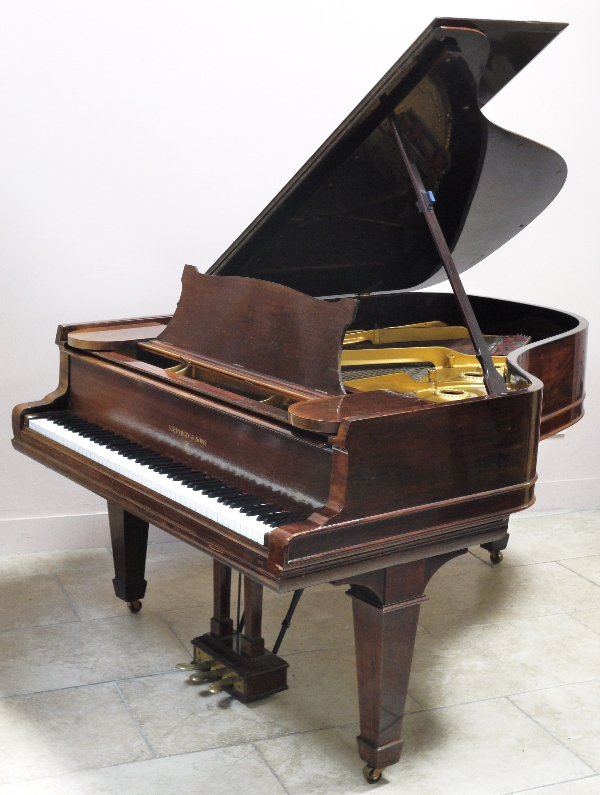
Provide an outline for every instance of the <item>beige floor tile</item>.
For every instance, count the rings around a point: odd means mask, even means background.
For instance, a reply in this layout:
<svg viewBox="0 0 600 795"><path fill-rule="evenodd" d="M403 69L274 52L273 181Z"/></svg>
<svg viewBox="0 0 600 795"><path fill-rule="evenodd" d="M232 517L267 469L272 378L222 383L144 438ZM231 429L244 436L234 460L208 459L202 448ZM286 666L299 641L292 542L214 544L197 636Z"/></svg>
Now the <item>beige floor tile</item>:
<svg viewBox="0 0 600 795"><path fill-rule="evenodd" d="M198 607L181 609L161 612L162 617L168 622L173 631L188 650L189 654L192 654L192 646L190 642L192 639L208 632L210 628L210 619L213 614L213 608L211 603Z"/></svg>
<svg viewBox="0 0 600 795"><path fill-rule="evenodd" d="M79 621L79 618L73 609L58 580L50 575L39 575L22 578L0 581L0 631L15 629L19 628Z"/></svg>
<svg viewBox="0 0 600 795"><path fill-rule="evenodd" d="M112 556L107 548L91 548L87 549L8 555L0 556L0 579L31 576L39 574L50 574L67 570L111 568L112 564Z"/></svg>
<svg viewBox="0 0 600 795"><path fill-rule="evenodd" d="M506 622L499 624L457 628L453 631L420 636L417 640L409 688L410 694L424 709L479 700L600 678L600 637L569 616L559 615L523 621Z"/></svg>
<svg viewBox="0 0 600 795"><path fill-rule="evenodd" d="M553 561L600 554L600 511L582 511L578 512L528 516L526 512L512 516L509 523L510 540L501 565L506 567ZM478 547L470 551L489 564L489 553Z"/></svg>
<svg viewBox="0 0 600 795"><path fill-rule="evenodd" d="M380 787L390 795L493 795L588 775L593 771L505 699L498 700L409 715L404 724L405 745L400 763L387 769ZM347 727L258 742L257 746L291 795L345 795L375 791L374 787L361 780L361 763L358 757L355 740L357 727Z"/></svg>
<svg viewBox="0 0 600 795"><path fill-rule="evenodd" d="M0 648L0 695L5 696L44 691L154 674L171 670L185 652L167 624L156 614L142 614L128 614L119 618L16 630L3 633Z"/></svg>
<svg viewBox="0 0 600 795"><path fill-rule="evenodd" d="M286 634L281 647L281 654L284 658L286 654L351 645L354 643L351 599L346 595L347 587L328 586L323 589L317 588L305 589L293 617L291 625ZM263 632L269 648L273 645L281 629L281 624L291 603L291 594L285 594L276 599L265 603L265 612L263 622Z"/></svg>
<svg viewBox="0 0 600 795"><path fill-rule="evenodd" d="M599 586L600 586L600 554L592 556L563 560L562 565L568 569L578 574ZM600 527L598 532L600 533Z"/></svg>
<svg viewBox="0 0 600 795"><path fill-rule="evenodd" d="M587 611L583 610L576 611L571 614L573 618L579 621L593 631L600 635L600 609Z"/></svg>
<svg viewBox="0 0 600 795"><path fill-rule="evenodd" d="M225 693L211 696L206 686L189 685L185 673L119 683L120 689L157 755L176 754L229 744L245 742L353 722L358 719L354 650L346 648L291 655L288 680L291 689L265 699L245 705ZM410 699L407 708L410 712L419 708Z"/></svg>
<svg viewBox="0 0 600 795"><path fill-rule="evenodd" d="M461 625L483 624L537 617L589 608L600 608L600 587L570 571L563 565L554 562L510 567L496 566L484 566L475 556L469 555L451 562L434 576L426 591L430 601L422 606L420 622L428 631L433 632ZM456 564L462 560L462 566Z"/></svg>
<svg viewBox="0 0 600 795"><path fill-rule="evenodd" d="M90 687L64 690L9 698L0 701L0 782L14 781L58 774L151 758L152 755L115 687L111 684Z"/></svg>
<svg viewBox="0 0 600 795"><path fill-rule="evenodd" d="M212 601L212 560L186 543L175 543L149 545L146 566L147 593L143 601L145 611L170 610L203 604ZM82 619L86 620L121 615L125 608L124 603L115 597L112 581L114 574L113 569L97 571L91 568L64 569L60 574L60 579Z"/></svg>
<svg viewBox="0 0 600 795"><path fill-rule="evenodd" d="M359 731L358 724L256 742L257 747L290 795L351 795L377 791L381 785L374 785L366 782L361 772L364 765L358 755L356 737Z"/></svg>
<svg viewBox="0 0 600 795"><path fill-rule="evenodd" d="M249 745L234 747L110 767L85 773L79 773L17 784L0 786L0 795L231 795L236 792L242 795L285 795L284 790L257 751Z"/></svg>
<svg viewBox="0 0 600 795"><path fill-rule="evenodd" d="M600 795L600 776L593 776L586 778L534 789L522 790L511 795Z"/></svg>
<svg viewBox="0 0 600 795"><path fill-rule="evenodd" d="M587 682L512 696L511 700L575 753L595 770L600 773L600 679L592 682Z"/></svg>

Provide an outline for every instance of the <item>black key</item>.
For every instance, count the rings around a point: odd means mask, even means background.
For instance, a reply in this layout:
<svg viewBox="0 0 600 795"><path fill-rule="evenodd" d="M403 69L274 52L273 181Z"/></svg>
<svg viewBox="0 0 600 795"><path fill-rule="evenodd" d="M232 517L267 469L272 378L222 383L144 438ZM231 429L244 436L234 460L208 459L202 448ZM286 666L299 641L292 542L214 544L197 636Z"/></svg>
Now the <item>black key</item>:
<svg viewBox="0 0 600 795"><path fill-rule="evenodd" d="M221 492L218 496L217 499L218 502L223 504L232 505L232 501L239 497L240 492L235 489L234 490Z"/></svg>
<svg viewBox="0 0 600 795"><path fill-rule="evenodd" d="M186 466L182 464L171 459L168 459L162 468L166 471L176 471Z"/></svg>
<svg viewBox="0 0 600 795"><path fill-rule="evenodd" d="M205 475L201 473L193 472L193 471L185 478L184 483L191 486L197 483L205 483L210 479Z"/></svg>
<svg viewBox="0 0 600 795"><path fill-rule="evenodd" d="M189 472L189 468L185 465L181 465L181 469L179 470L168 473L167 477L176 481L181 481L187 476Z"/></svg>
<svg viewBox="0 0 600 795"><path fill-rule="evenodd" d="M239 508L240 512L246 515L250 516L254 516L258 518L260 517L260 507L256 506L250 506L243 506Z"/></svg>
<svg viewBox="0 0 600 795"><path fill-rule="evenodd" d="M100 429L80 428L72 429L78 435L86 438L90 438L96 436L100 438L114 439L116 435L105 432L104 434Z"/></svg>
<svg viewBox="0 0 600 795"><path fill-rule="evenodd" d="M186 475L183 473L178 473L180 474L175 473L168 476L171 479L175 482L181 483L185 485L184 480L185 482Z"/></svg>
<svg viewBox="0 0 600 795"><path fill-rule="evenodd" d="M209 486L203 487L199 490L204 494L208 496L215 497L220 496L223 491L228 488L223 484L218 486Z"/></svg>
<svg viewBox="0 0 600 795"><path fill-rule="evenodd" d="M209 480L210 481L204 481L196 483L190 485L190 488L195 491L202 491L207 488L215 486L215 483Z"/></svg>
<svg viewBox="0 0 600 795"><path fill-rule="evenodd" d="M264 521L266 522L264 523L273 527L277 527L293 523L301 519L292 515L286 515L284 514L279 517L273 517L272 519Z"/></svg>
<svg viewBox="0 0 600 795"><path fill-rule="evenodd" d="M88 433L90 434L86 434L89 438L100 443L114 441L114 434L107 432L102 433L98 431L92 431Z"/></svg>
<svg viewBox="0 0 600 795"><path fill-rule="evenodd" d="M162 461L156 462L148 465L150 469L159 473L160 474L164 474L165 470L169 470L169 466L173 464L173 462L167 459L163 459Z"/></svg>
<svg viewBox="0 0 600 795"><path fill-rule="evenodd" d="M260 508L257 515L261 516L268 516L276 513L280 513L283 511L276 506L272 505L265 505Z"/></svg>
<svg viewBox="0 0 600 795"><path fill-rule="evenodd" d="M133 461L139 453L136 449L132 449L134 450L119 451L122 455L128 459Z"/></svg>
<svg viewBox="0 0 600 795"><path fill-rule="evenodd" d="M260 505L260 500L250 495L241 495L241 496L230 501L230 505L237 507L251 506L256 506Z"/></svg>

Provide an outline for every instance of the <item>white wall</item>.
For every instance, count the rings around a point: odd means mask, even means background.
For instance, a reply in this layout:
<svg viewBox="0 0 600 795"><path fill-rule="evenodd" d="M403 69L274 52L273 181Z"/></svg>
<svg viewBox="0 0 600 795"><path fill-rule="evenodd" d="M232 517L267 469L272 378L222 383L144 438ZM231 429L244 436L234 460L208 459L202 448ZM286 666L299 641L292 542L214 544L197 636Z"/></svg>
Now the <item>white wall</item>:
<svg viewBox="0 0 600 795"><path fill-rule="evenodd" d="M594 34L600 18L597 4L539 0L415 3L381 0L230 1L226 3L136 0L0 2L0 251L2 280L0 550L15 551L105 543L106 525L102 500L11 450L9 417L12 404L41 397L56 385L58 359L53 340L57 323L173 312L184 262L206 269L295 172L431 20L436 15L571 21L570 26L485 109L492 121L555 148L566 158L571 172L564 190L541 218L463 279L469 292L562 308L586 316L591 322L587 417L562 438L541 444L537 509L599 508L600 388L598 352L598 165L598 60Z"/></svg>

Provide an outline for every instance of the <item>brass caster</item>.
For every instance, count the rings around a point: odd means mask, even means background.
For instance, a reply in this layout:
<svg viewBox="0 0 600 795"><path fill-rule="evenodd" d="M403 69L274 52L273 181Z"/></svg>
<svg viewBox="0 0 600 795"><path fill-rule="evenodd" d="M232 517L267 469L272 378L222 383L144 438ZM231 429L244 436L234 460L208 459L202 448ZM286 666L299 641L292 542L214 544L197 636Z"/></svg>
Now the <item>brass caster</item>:
<svg viewBox="0 0 600 795"><path fill-rule="evenodd" d="M502 552L494 552L494 551L490 553L490 559L493 565L494 564L498 564L503 560L503 556Z"/></svg>
<svg viewBox="0 0 600 795"><path fill-rule="evenodd" d="M136 613L140 612L142 608L142 602L139 600L135 600L127 603L127 605L130 611L135 614Z"/></svg>
<svg viewBox="0 0 600 795"><path fill-rule="evenodd" d="M374 783L380 780L383 770L384 769L380 769L374 768L369 765L365 765L363 769L363 773L366 779L370 783Z"/></svg>

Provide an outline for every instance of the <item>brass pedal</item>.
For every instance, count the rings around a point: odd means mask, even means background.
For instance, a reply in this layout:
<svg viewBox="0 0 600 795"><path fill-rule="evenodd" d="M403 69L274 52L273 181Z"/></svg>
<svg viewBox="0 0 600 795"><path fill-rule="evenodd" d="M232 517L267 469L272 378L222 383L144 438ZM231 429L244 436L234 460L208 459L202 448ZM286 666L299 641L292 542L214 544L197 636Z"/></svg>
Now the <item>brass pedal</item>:
<svg viewBox="0 0 600 795"><path fill-rule="evenodd" d="M206 670L206 663L191 662L189 663L180 663L175 666L176 670L189 671L201 671Z"/></svg>
<svg viewBox="0 0 600 795"><path fill-rule="evenodd" d="M220 639L208 633L192 640L194 651L194 660L199 663L210 663L210 671L193 673L191 677L196 683L213 679L208 689L209 693L219 693L226 689L233 696L244 703L287 689L286 676L288 663L270 651L253 658L245 656L240 649L240 634L236 633L230 638Z"/></svg>
<svg viewBox="0 0 600 795"><path fill-rule="evenodd" d="M214 666L205 671L191 674L189 678L189 681L194 684L199 684L208 680L213 680L221 677L224 666L221 664L216 663Z"/></svg>
<svg viewBox="0 0 600 795"><path fill-rule="evenodd" d="M218 694L228 687L234 687L235 689L236 684L241 683L241 677L237 674L227 670L222 677L209 686L208 691L213 694Z"/></svg>

